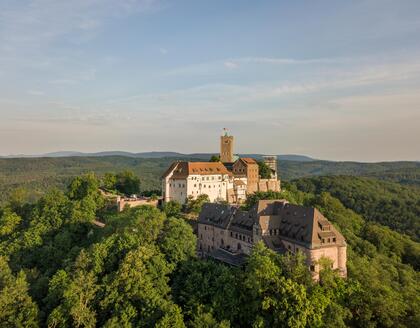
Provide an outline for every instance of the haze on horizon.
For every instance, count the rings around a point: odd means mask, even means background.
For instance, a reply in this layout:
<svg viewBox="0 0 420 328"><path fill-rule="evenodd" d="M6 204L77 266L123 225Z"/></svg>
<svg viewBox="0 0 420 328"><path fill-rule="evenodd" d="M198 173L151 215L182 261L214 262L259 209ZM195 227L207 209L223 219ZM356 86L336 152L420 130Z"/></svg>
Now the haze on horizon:
<svg viewBox="0 0 420 328"><path fill-rule="evenodd" d="M89 152L116 150L136 152L165 150L189 153L218 151L218 138L224 126L236 137L235 153L300 154L322 159L368 161L397 160L420 160L420 4L419 0L290 1L218 1L100 0L2 0L0 4L0 155L17 154L37 154L66 150Z"/></svg>

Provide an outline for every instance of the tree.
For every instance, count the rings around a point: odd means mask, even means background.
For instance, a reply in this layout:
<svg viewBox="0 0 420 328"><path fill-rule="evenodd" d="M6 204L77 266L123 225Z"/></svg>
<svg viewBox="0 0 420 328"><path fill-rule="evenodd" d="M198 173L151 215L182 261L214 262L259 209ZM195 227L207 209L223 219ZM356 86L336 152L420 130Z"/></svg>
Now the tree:
<svg viewBox="0 0 420 328"><path fill-rule="evenodd" d="M259 174L260 178L265 179L270 179L271 177L272 171L271 169L265 162L261 161L257 161L259 169Z"/></svg>
<svg viewBox="0 0 420 328"><path fill-rule="evenodd" d="M179 219L171 217L166 220L159 239L159 247L166 256L167 261L175 267L181 262L183 262L196 256L196 245L197 243L196 238L190 225L186 223L183 219Z"/></svg>
<svg viewBox="0 0 420 328"><path fill-rule="evenodd" d="M29 191L23 187L18 187L10 192L9 195L9 202L10 206L14 211L18 211L28 199Z"/></svg>
<svg viewBox="0 0 420 328"><path fill-rule="evenodd" d="M162 254L160 254L157 248L152 246L141 246L134 250L128 252L117 271L111 274L108 278L109 283L105 285L104 296L100 305L107 316L112 316L113 320L117 320L123 324L129 322L136 327L147 327L155 325L173 305L168 296L170 289L168 285L169 280L167 276L171 270L170 269Z"/></svg>
<svg viewBox="0 0 420 328"><path fill-rule="evenodd" d="M186 315L193 317L209 316L207 312L213 313L219 321L227 320L232 322L236 322L240 327L239 315L243 310L241 303L246 301L240 299L240 287L241 277L237 271L228 266L213 261L197 260L192 260L182 263L178 272L176 273L172 287L172 291L177 304L181 305ZM196 317L193 321L197 321ZM244 324L241 326L248 326Z"/></svg>
<svg viewBox="0 0 420 328"><path fill-rule="evenodd" d="M220 162L220 156L218 155L212 155L210 159L210 162Z"/></svg>
<svg viewBox="0 0 420 328"><path fill-rule="evenodd" d="M199 307L193 317L193 319L190 324L192 328L230 328L230 322L226 320L221 321L223 322L218 322L213 316L211 312L205 312L203 308L204 307Z"/></svg>
<svg viewBox="0 0 420 328"><path fill-rule="evenodd" d="M195 199L191 196L188 197L187 202L187 210L190 212L197 214L201 212L201 209L204 203L210 202L209 196L206 194L201 194Z"/></svg>
<svg viewBox="0 0 420 328"><path fill-rule="evenodd" d="M179 216L181 212L182 206L179 202L175 201L167 201L169 202L165 202L163 206L163 210L165 213L167 217L177 217Z"/></svg>
<svg viewBox="0 0 420 328"><path fill-rule="evenodd" d="M105 173L104 178L103 176L102 183L104 188L109 191L113 191L116 189L117 177L115 174L111 173Z"/></svg>
<svg viewBox="0 0 420 328"><path fill-rule="evenodd" d="M140 179L131 171L123 171L125 172L121 172L116 175L116 181L117 179L115 186L118 191L126 195L138 194L140 191Z"/></svg>
<svg viewBox="0 0 420 328"><path fill-rule="evenodd" d="M12 234L22 221L21 217L16 214L16 213L12 212L9 208L5 208L5 209L2 214L0 211L0 238L4 236Z"/></svg>
<svg viewBox="0 0 420 328"><path fill-rule="evenodd" d="M68 188L68 195L70 199L75 200L81 200L89 196L95 196L99 194L98 187L99 189L99 181L93 173L90 173L85 175L74 178L71 182Z"/></svg>
<svg viewBox="0 0 420 328"><path fill-rule="evenodd" d="M38 309L36 305L28 294L28 286L24 272L20 271L16 277L13 275L7 263L6 258L0 256L0 327L38 327Z"/></svg>
<svg viewBox="0 0 420 328"><path fill-rule="evenodd" d="M307 293L305 286L298 283L284 276L280 265L281 261L280 256L267 248L260 241L254 247L246 267L244 281L243 297L248 297L248 304L245 310L247 319L253 326L262 327L305 327L311 320L315 312ZM318 312L322 313L324 309L320 308Z"/></svg>

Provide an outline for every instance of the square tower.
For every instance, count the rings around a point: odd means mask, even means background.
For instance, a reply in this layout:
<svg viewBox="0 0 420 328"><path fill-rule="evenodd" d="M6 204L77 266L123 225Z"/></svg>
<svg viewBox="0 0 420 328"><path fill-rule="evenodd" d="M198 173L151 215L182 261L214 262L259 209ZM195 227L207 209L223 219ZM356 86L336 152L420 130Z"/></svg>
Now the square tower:
<svg viewBox="0 0 420 328"><path fill-rule="evenodd" d="M226 131L225 135L221 136L220 155L220 161L223 163L230 163L234 162L233 147L234 137L232 136L228 136L227 132Z"/></svg>
<svg viewBox="0 0 420 328"><path fill-rule="evenodd" d="M277 156L273 155L265 155L267 156L263 156L264 163L272 170L271 178L273 179L277 179Z"/></svg>

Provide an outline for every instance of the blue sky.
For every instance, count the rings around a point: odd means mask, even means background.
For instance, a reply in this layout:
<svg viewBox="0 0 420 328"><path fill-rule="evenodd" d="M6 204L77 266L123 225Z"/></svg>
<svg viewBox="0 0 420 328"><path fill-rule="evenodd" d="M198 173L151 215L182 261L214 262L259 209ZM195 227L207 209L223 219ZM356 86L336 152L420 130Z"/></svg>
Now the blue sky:
<svg viewBox="0 0 420 328"><path fill-rule="evenodd" d="M94 151L111 150L143 151L166 150L185 152L209 152L218 150L218 136L226 126L236 138L236 151L242 153L298 153L325 159L369 161L390 160L420 160L420 4L419 0L284 1L216 1L90 0L0 0L0 154L39 153L62 150Z"/></svg>

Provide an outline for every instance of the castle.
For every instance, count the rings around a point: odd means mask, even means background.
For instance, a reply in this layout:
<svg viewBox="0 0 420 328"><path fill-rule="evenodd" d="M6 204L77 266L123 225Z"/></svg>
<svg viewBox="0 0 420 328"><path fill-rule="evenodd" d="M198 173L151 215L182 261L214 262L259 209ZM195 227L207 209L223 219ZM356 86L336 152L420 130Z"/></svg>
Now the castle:
<svg viewBox="0 0 420 328"><path fill-rule="evenodd" d="M234 138L226 133L220 137L220 162L174 162L164 174L162 178L163 199L165 202L174 200L183 204L190 198L194 199L203 194L209 195L210 203L204 204L198 218L197 231L198 240L197 247L198 254L202 257L209 257L236 266L242 265L251 251L254 244L261 241L269 248L279 253L303 253L313 279L317 280L321 269L320 260L326 258L326 262L343 277L347 277L346 260L347 262L346 242L341 233L315 208L291 204L285 200L260 200L249 210L243 210L240 206L248 196L258 191L280 191L280 183L277 172L277 156L264 156L264 163L269 167L270 176L263 180L260 175L258 162L251 158L240 158L234 155L233 150Z"/></svg>
<svg viewBox="0 0 420 328"><path fill-rule="evenodd" d="M271 171L271 176L265 179L261 178L259 172L259 166L256 160L252 158L239 158L233 153L234 137L225 132L220 138L220 158L218 162L186 162L180 161L174 162L162 176L162 189L164 201L176 201L184 205L188 198L196 198L200 195L207 194L211 202L220 201L224 201L233 204L240 204L244 202L247 196L258 191L280 191L280 182L277 177L277 158L274 156L264 156L264 161Z"/></svg>
<svg viewBox="0 0 420 328"><path fill-rule="evenodd" d="M202 257L209 257L236 266L242 265L256 242L261 241L269 248L279 253L289 252L293 253L300 252L304 254L313 279L319 279L320 261L323 257L329 260L329 265L343 277L347 277L346 260L347 260L345 239L321 213L315 208L291 204L284 200L261 200L248 211L243 210L238 206L213 203L204 204L198 220L198 254Z"/></svg>

